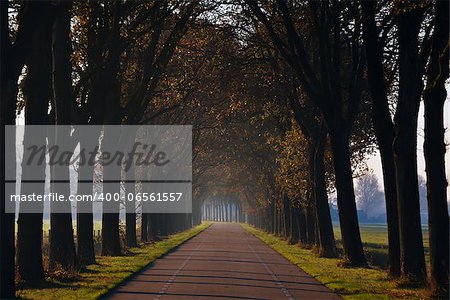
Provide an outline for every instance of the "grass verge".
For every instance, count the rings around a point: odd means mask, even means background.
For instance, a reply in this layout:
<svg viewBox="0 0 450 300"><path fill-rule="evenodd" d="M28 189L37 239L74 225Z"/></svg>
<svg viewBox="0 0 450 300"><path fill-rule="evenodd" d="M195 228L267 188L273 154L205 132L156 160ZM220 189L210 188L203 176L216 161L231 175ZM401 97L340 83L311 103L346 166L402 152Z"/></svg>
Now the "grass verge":
<svg viewBox="0 0 450 300"><path fill-rule="evenodd" d="M19 286L17 293L18 297L24 299L96 299L121 283L133 274L141 270L155 260L199 233L208 227L207 223L173 235L157 243L140 247L128 249L128 254L123 256L109 257L97 257L97 264L89 266L75 277L69 280L62 280L50 279L41 285L37 286Z"/></svg>
<svg viewBox="0 0 450 300"><path fill-rule="evenodd" d="M264 242L291 262L299 267L322 283L330 289L339 294L345 299L393 299L397 298L420 299L425 299L429 298L429 293L424 289L409 289L399 288L397 282L387 279L387 273L377 268L346 268L338 266L341 261L340 259L320 258L311 250L301 248L296 245L290 245L282 238L266 233L248 225L243 224L243 227L255 236Z"/></svg>

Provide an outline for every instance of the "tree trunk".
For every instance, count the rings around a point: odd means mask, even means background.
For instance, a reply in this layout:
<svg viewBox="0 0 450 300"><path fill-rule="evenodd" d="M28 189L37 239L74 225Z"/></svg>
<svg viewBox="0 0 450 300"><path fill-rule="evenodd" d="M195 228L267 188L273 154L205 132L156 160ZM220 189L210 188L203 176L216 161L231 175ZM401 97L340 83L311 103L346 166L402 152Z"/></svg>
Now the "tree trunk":
<svg viewBox="0 0 450 300"><path fill-rule="evenodd" d="M71 51L70 30L70 16L71 2L60 2L55 7L55 16L53 26L52 57L53 61L53 70L52 74L55 117L55 124L58 126L55 131L55 145L64 148L64 151L73 152L70 140L70 127L61 125L70 125L71 121L70 115L72 96L72 88L70 56ZM71 206L71 202L51 202L51 209L50 222L51 230L49 260L49 269L53 270L57 268L61 268L65 270L76 271L78 267L78 262L75 249L72 221ZM70 196L70 183L69 166L57 164L52 167L51 175L53 180L61 180L65 182L51 182L52 191L66 197Z"/></svg>
<svg viewBox="0 0 450 300"><path fill-rule="evenodd" d="M93 203L89 201L77 202L77 250L79 262L82 265L95 264L94 236L93 235L94 228L93 223ZM79 165L79 178L77 190L77 195L93 195L93 186L94 166L87 164ZM98 143L93 141L86 142L80 141L80 150L84 147L88 149L93 149L93 146ZM84 182L79 180L82 179L90 180L93 182Z"/></svg>
<svg viewBox="0 0 450 300"><path fill-rule="evenodd" d="M126 210L126 245L129 247L136 247L137 245L137 241L136 222L136 216L135 207L132 206L136 203L129 201L127 201ZM128 190L127 193L129 192Z"/></svg>
<svg viewBox="0 0 450 300"><path fill-rule="evenodd" d="M448 46L449 38L449 3L445 1L437 1L435 7L435 26L430 57L427 72L427 83L424 93L425 121L425 136L424 149L427 177L427 190L430 256L430 266L431 284L436 297L449 298L449 219L447 201L447 183L445 171L445 154L446 148L444 136L444 105L447 95L445 83L449 76L449 50Z"/></svg>
<svg viewBox="0 0 450 300"><path fill-rule="evenodd" d="M269 206L267 212L267 220L264 220L266 228L266 231L270 233L275 234L275 206L274 201L269 202Z"/></svg>
<svg viewBox="0 0 450 300"><path fill-rule="evenodd" d="M0 259L1 263L0 270L1 274L0 279L0 299L15 298L15 213L5 213L7 200L9 196L15 194L16 181L16 145L15 134L8 141L1 144L0 151L0 169L2 189L0 191L1 195L0 212ZM17 96L18 92L18 80L20 72L24 62L20 60L17 67L7 61L12 60L13 52L12 46L9 39L8 20L8 2L0 2L1 41L2 47L0 47L1 55L1 73L0 77L1 81L1 127L0 140L5 141L6 125L15 125ZM15 181L12 183L5 182L7 176ZM6 165L6 159L11 161L9 169ZM15 203L12 203L11 209L15 209Z"/></svg>
<svg viewBox="0 0 450 300"><path fill-rule="evenodd" d="M293 206L295 204L291 204L293 205L290 205L290 222L291 224L289 237L289 243L292 244L297 244L299 241L299 224L298 219L299 209Z"/></svg>
<svg viewBox="0 0 450 300"><path fill-rule="evenodd" d="M291 210L290 205L291 207L290 200L287 195L284 195L283 200L283 216L282 214L283 222L283 234L288 240L288 242L291 238Z"/></svg>
<svg viewBox="0 0 450 300"><path fill-rule="evenodd" d="M95 264L94 226L93 221L93 203L90 201L82 201L77 203L77 252L80 265L84 265ZM78 174L78 178L77 195L94 195L94 172L95 166L88 163L79 165ZM80 149L94 149L98 148L101 126L98 125L90 128L91 132L88 134L82 134L79 139L79 145ZM82 127L76 130L81 130L84 128Z"/></svg>
<svg viewBox="0 0 450 300"><path fill-rule="evenodd" d="M71 206L71 202L52 202L50 206L51 210L50 221L50 226L51 230L50 237L49 266L49 270L55 270L61 268L68 271L75 272L78 267L78 261L75 250L72 222L72 217L70 212ZM69 167L64 165L54 165L51 171L51 180L63 180L65 182L51 182L51 191L57 194L67 197L70 195L70 182ZM67 140L67 138L70 134L70 127L62 126L56 128L56 144L64 144L63 140ZM66 148L64 151L71 151Z"/></svg>
<svg viewBox="0 0 450 300"><path fill-rule="evenodd" d="M301 245L303 245L307 244L307 229L306 218L305 209L303 208L298 208L298 217L299 237L299 241Z"/></svg>
<svg viewBox="0 0 450 300"><path fill-rule="evenodd" d="M141 242L149 242L148 237L149 221L149 216L148 209L149 211L148 203L144 201L145 202L141 202L141 232L140 234ZM144 181L148 180L148 171L146 167L142 167L142 180ZM141 184L141 188L143 193L148 193L150 192L149 187L149 185L144 183L145 184Z"/></svg>
<svg viewBox="0 0 450 300"><path fill-rule="evenodd" d="M148 214L145 211L145 207L143 203L142 205L141 222L141 242L147 242L147 228L148 222L147 218Z"/></svg>
<svg viewBox="0 0 450 300"><path fill-rule="evenodd" d="M103 202L102 225L102 255L107 256L116 256L121 254L119 223L120 202L112 200ZM104 195L111 194L111 198L114 199L113 195L120 192L120 185L121 171L120 167L115 164L108 164L103 167L103 191ZM104 134L102 144L102 150L110 152L117 147L117 141L120 141L121 136L120 132L121 130L116 128L114 129L110 126L104 126Z"/></svg>
<svg viewBox="0 0 450 300"><path fill-rule="evenodd" d="M102 150L107 149L114 150L118 149L117 143L123 143L125 137L121 135L122 130L119 126L122 122L120 99L120 84L117 77L119 72L120 56L118 53L110 54L109 60L101 73L101 83L107 90L103 91L104 102L107 103L104 115L104 135L102 145ZM119 221L120 203L117 201L103 201L102 224L102 255L109 256L121 255ZM120 166L111 165L103 166L103 192L113 195L120 192L120 185L121 171ZM115 31L110 44L117 45L119 42L119 33ZM116 125L117 127L113 128L107 125Z"/></svg>
<svg viewBox="0 0 450 300"><path fill-rule="evenodd" d="M367 55L368 79L372 101L372 118L375 134L378 144L378 148L380 152L383 174L384 192L385 196L387 220L389 250L388 248L389 264L388 272L390 277L400 277L400 255L399 232L395 168L393 153L394 130L394 126L390 115L386 84L384 78L382 49L378 38L378 30L375 22L376 2L368 1L361 1L364 14L363 30L365 50Z"/></svg>
<svg viewBox="0 0 450 300"><path fill-rule="evenodd" d="M227 201L225 202L224 203L224 209L225 213L224 220L225 222L229 222L228 213L228 201Z"/></svg>
<svg viewBox="0 0 450 300"><path fill-rule="evenodd" d="M20 279L29 282L44 280L42 260L42 221L43 203L32 203L20 206L18 224L17 262ZM26 112L26 121L28 124L45 120L46 114L44 103L49 100L51 94L43 95L31 91L25 96L27 101ZM26 195L34 193L44 195L44 183L31 184L26 180L32 180L39 176L45 177L45 166L26 166L22 164L22 181L21 194ZM46 145L45 134L36 132L29 127L25 127L24 140L24 150L33 145ZM28 80L37 80L33 70L26 79ZM29 153L24 153L23 160L27 159ZM42 106L38 107L39 101ZM36 117L40 114L41 118ZM47 78L41 77L45 80Z"/></svg>
<svg viewBox="0 0 450 300"><path fill-rule="evenodd" d="M167 214L165 213L160 213L159 216L159 220L157 225L159 230L159 237L161 238L165 238L163 237L167 236L168 230Z"/></svg>
<svg viewBox="0 0 450 300"><path fill-rule="evenodd" d="M161 221L162 223L161 217L159 213L155 213L151 214L149 213L147 217L147 241L158 241L160 237L160 231Z"/></svg>
<svg viewBox="0 0 450 300"><path fill-rule="evenodd" d="M315 244L316 238L316 224L315 213L312 206L308 206L306 209L306 230L307 238L306 240L308 245L311 246Z"/></svg>
<svg viewBox="0 0 450 300"><path fill-rule="evenodd" d="M0 162L2 188L0 193L3 193L1 203L0 215L1 220L0 225L0 260L1 258L0 295L0 299L7 299L15 297L15 233L15 213L6 213L6 202L10 195L14 195L16 185L15 181L16 175L16 146L15 135L12 139L8 139L8 143L2 143L1 147L0 156L1 164ZM6 100L2 101L1 120L1 132L0 137L5 142L5 125L15 125L15 119L17 89L14 97L4 97L2 87L2 99ZM6 183L6 173L10 178L14 178L14 183ZM5 167L6 159L12 160L11 168ZM9 204L11 210L15 209L15 203ZM2 69L2 86L5 77ZM11 89L10 85L4 89ZM5 93L11 93L11 90ZM7 106L5 102L9 102Z"/></svg>
<svg viewBox="0 0 450 300"><path fill-rule="evenodd" d="M278 204L276 204L275 209L275 221L274 219L275 225L275 235L280 236L281 231L280 226L281 225L280 218L281 214L280 209L278 206Z"/></svg>
<svg viewBox="0 0 450 300"><path fill-rule="evenodd" d="M102 213L102 254L104 256L117 256L121 254L120 240L119 225L119 212L115 213Z"/></svg>
<svg viewBox="0 0 450 300"><path fill-rule="evenodd" d="M51 7L50 3L42 3L39 10L38 19L35 24L35 31L29 45L30 51L26 59L28 70L23 92L25 101L25 125L45 125L47 121L47 110L51 96L51 40L52 20ZM21 206L18 221L17 262L17 268L20 279L27 282L36 282L44 279L42 259L42 232L43 202L39 203L29 203L25 207ZM34 193L44 195L44 183L29 184L23 181L30 179L35 179L38 174L42 181L45 177L45 166L22 166L22 181L21 194L26 195ZM46 136L42 131L34 130L26 127L24 135L24 149L31 145L46 145ZM24 161L28 154L24 153ZM31 210L35 213L25 213Z"/></svg>
<svg viewBox="0 0 450 300"><path fill-rule="evenodd" d="M132 178L135 178L135 166L133 161L130 166L129 170L126 173L125 178L128 180L125 184L126 189L125 190L125 195L126 223L126 235L125 242L126 246L131 247L137 247L136 220L136 203L133 198L131 202L127 195L130 194L134 196L136 191L136 181L133 181Z"/></svg>
<svg viewBox="0 0 450 300"><path fill-rule="evenodd" d="M313 177L313 183L312 181L313 188L316 218L317 221L318 249L319 256L326 257L337 257L336 248L328 200L326 184L324 158L325 136L322 132L321 136L317 136L314 141L310 143L308 151L310 156L309 160L310 170Z"/></svg>
<svg viewBox="0 0 450 300"><path fill-rule="evenodd" d="M381 142L381 139L378 139L382 166L385 199L386 205L387 224L388 232L388 254L389 260L388 273L390 277L395 278L400 277L400 251L399 228L398 217L397 194L395 179L396 177L392 143Z"/></svg>
<svg viewBox="0 0 450 300"><path fill-rule="evenodd" d="M336 130L330 133L336 184L338 209L345 259L353 266L368 266L364 255L360 233L356 207L350 158L349 143L349 138L347 134L340 132L339 128L333 128Z"/></svg>
<svg viewBox="0 0 450 300"><path fill-rule="evenodd" d="M422 86L422 74L418 52L418 34L423 14L416 9L407 12L401 13L398 18L399 66L399 97L395 117L394 159L395 159L400 240L401 266L402 277L413 282L421 284L426 281L426 273L420 215L420 205L418 187L417 162L417 122Z"/></svg>

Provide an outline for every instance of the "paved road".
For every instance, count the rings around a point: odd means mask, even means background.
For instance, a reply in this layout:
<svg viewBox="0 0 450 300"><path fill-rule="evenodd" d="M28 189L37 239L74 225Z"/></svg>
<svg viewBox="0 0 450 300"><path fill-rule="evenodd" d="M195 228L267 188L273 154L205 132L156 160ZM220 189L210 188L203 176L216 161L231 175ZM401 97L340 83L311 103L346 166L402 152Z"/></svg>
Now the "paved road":
<svg viewBox="0 0 450 300"><path fill-rule="evenodd" d="M313 278L294 265L237 224L223 223L216 223L169 254L157 260L150 266L116 289L108 298L113 299L260 299L341 299Z"/></svg>

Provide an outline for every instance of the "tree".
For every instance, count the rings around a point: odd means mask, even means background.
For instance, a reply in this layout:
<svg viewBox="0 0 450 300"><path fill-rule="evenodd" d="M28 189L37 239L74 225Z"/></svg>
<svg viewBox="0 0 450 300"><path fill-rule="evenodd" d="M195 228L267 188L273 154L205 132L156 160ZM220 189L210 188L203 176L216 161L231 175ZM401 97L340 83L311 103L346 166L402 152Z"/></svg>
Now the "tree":
<svg viewBox="0 0 450 300"><path fill-rule="evenodd" d="M296 119L307 139L308 164L310 181L312 188L312 196L314 200L317 228L319 255L326 257L336 257L336 249L333 230L328 202L327 187L326 182L324 156L326 144L327 136L325 125L323 120L314 107L306 100L303 107L292 98L290 104Z"/></svg>
<svg viewBox="0 0 450 300"><path fill-rule="evenodd" d="M19 89L18 82L29 52L29 48L27 43L31 41L34 33L34 22L40 8L38 4L27 2L21 3L19 6L16 21L16 30L9 24L8 15L10 9L15 9L6 1L0 2L1 38L1 89L1 121L2 125L0 137L5 137L5 129L4 125L14 125L16 117L17 99ZM0 298L14 298L14 293L15 265L14 261L15 249L15 228L14 224L15 218L14 214L5 213L5 207L3 202L1 206L1 220L0 227L1 231L0 252L1 263L0 290ZM13 161L12 166L16 165L15 158L16 144L15 139L1 146L1 162L2 186L6 189L1 191L5 197L15 193L15 184L8 184L3 186L5 175L5 157ZM16 170L15 168L6 171L10 177L16 179Z"/></svg>
<svg viewBox="0 0 450 300"><path fill-rule="evenodd" d="M438 297L448 297L449 291L449 219L447 201L447 183L445 171L445 153L446 149L444 139L445 130L443 121L444 111L444 105L447 95L445 82L449 77L449 3L445 1L436 1L434 8L434 32L432 38L430 55L426 75L426 85L423 95L425 111L425 137L424 148L427 177L427 189L430 254L430 265L431 285Z"/></svg>
<svg viewBox="0 0 450 300"><path fill-rule="evenodd" d="M72 34L75 40L82 41L82 43L73 43L73 56L75 57L73 65L74 71L80 79L76 84L74 90L76 106L74 106L79 108L73 112L72 119L73 124L78 125L93 125L92 130L97 130L90 135L80 134L78 140L80 148L93 149L99 144L100 129L99 125L103 124L104 112L104 99L103 95L105 88L102 84L102 65L103 61L99 53L105 45L103 44L105 37L99 34L99 31L103 32L95 24L104 24L101 22L97 22L96 10L87 3L77 1L72 5L73 17L76 21L73 26ZM87 201L77 203L77 252L80 265L84 266L95 263L93 212L93 206L91 202ZM82 195L88 195L93 194L94 188L94 182L95 166L87 164L83 164L78 167L78 175L77 194Z"/></svg>
<svg viewBox="0 0 450 300"><path fill-rule="evenodd" d="M383 204L383 194L379 186L378 180L375 174L369 173L358 178L356 187L355 192L358 206L360 210L364 211L367 217L377 216L385 210L385 206Z"/></svg>
<svg viewBox="0 0 450 300"><path fill-rule="evenodd" d="M419 175L418 178L419 197L420 201L420 213L427 213L428 209L427 208L427 184L426 180L423 176Z"/></svg>
<svg viewBox="0 0 450 300"><path fill-rule="evenodd" d="M14 214L6 214L6 206L7 196L13 194L14 185L6 184L6 157L14 158L13 165L16 165L15 156L15 139L7 147L6 143L2 143L0 151L0 174L2 199L0 205L0 259L2 262L0 272L0 298L15 298L14 278L15 272L15 244L15 239ZM1 42L1 72L0 76L2 89L1 90L1 126L0 137L4 142L6 131L6 125L14 125L16 113L16 101L18 89L17 81L21 66L23 66L23 60L17 66L7 65L7 61L16 60L17 58L11 58L15 44L11 43L9 36L8 15L8 2L0 2ZM16 176L15 169L7 171L14 179ZM21 24L19 29L23 30L23 24Z"/></svg>
<svg viewBox="0 0 450 300"><path fill-rule="evenodd" d="M372 1L362 1L363 21L363 35L367 64L368 80L372 103L372 120L382 163L384 190L386 206L389 251L388 249L389 263L389 276L394 277L400 276L400 247L397 199L396 179L393 148L394 136L394 126L389 108L388 91L383 64L383 47L382 43L379 39L380 31L375 22L376 2Z"/></svg>
<svg viewBox="0 0 450 300"><path fill-rule="evenodd" d="M55 114L55 124L56 126L55 135L48 140L54 139L55 144L67 151L71 151L70 132L70 127L60 125L70 125L71 119L72 83L70 57L71 52L70 29L71 1L61 1L55 5L54 19L52 37L52 66L53 106ZM49 264L49 269L53 270L60 267L66 270L74 271L77 270L78 264L75 248L72 223L71 202L52 202L51 206L50 227L51 225ZM56 163L51 170L51 176L54 181L62 180L66 182L52 182L52 191L68 197L70 194L70 183L69 166Z"/></svg>
<svg viewBox="0 0 450 300"><path fill-rule="evenodd" d="M135 247L139 244L137 243L136 224L136 210L135 203L131 201L126 201L125 205L126 213L126 237L125 242L127 247ZM126 181L125 186L125 195L128 193L136 194L136 184L133 182ZM126 173L127 175L127 179L132 178L136 178L135 171L135 167L133 162L129 169Z"/></svg>
<svg viewBox="0 0 450 300"><path fill-rule="evenodd" d="M277 177L278 184L286 189L289 196L294 199L298 199L301 210L313 210L315 214L315 222L317 226L318 243L317 246L319 255L326 257L332 257L336 255L335 243L328 204L326 171L324 159L325 146L326 141L324 136L320 137L322 141L316 140L322 145L311 145L311 136L303 134L304 130L300 131L300 127L295 124L290 131L287 131L285 139L279 147L280 154L277 158L279 165ZM310 132L313 134L320 134L320 132ZM320 202L326 200L326 205ZM313 137L314 144L317 137ZM309 192L310 197L306 196Z"/></svg>
<svg viewBox="0 0 450 300"><path fill-rule="evenodd" d="M401 273L404 278L420 284L425 282L426 272L420 214L417 167L417 121L422 88L423 62L419 53L419 34L424 15L424 8L421 7L421 3L399 3L393 8L397 11L395 16L398 27L397 33L399 54L399 87L398 100L394 120L395 134L393 148L396 172L397 201L399 217L400 248L401 260Z"/></svg>
<svg viewBox="0 0 450 300"><path fill-rule="evenodd" d="M36 13L34 28L34 33L29 41L29 54L26 59L27 73L23 90L25 102L25 125L46 125L48 118L47 110L52 95L51 78L51 68L52 64L51 51L51 46L53 15L51 4L47 2L37 3L33 8ZM20 208L18 222L17 257L17 268L20 279L27 282L33 282L43 280L44 276L42 261L42 233L43 203L34 203ZM44 194L44 184L30 184L25 182L30 179L35 179L38 174L40 178L45 178L45 165L30 167L22 168L22 182L21 193L26 194ZM45 134L26 126L24 137L24 150L30 145L46 145ZM24 152L24 159L29 155ZM34 212L27 213L27 209Z"/></svg>

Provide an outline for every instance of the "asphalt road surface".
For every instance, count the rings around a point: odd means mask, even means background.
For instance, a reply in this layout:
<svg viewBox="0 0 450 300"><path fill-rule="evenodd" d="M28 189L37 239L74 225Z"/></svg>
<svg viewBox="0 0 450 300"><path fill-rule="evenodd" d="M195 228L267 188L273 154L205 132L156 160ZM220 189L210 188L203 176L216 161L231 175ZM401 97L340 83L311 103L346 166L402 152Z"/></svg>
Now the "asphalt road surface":
<svg viewBox="0 0 450 300"><path fill-rule="evenodd" d="M108 295L108 299L237 299L281 299L285 300L300 299L341 299L319 282L291 263L275 251L245 230L239 224L225 223L214 223L214 224L170 253L152 263L149 267L134 276Z"/></svg>

